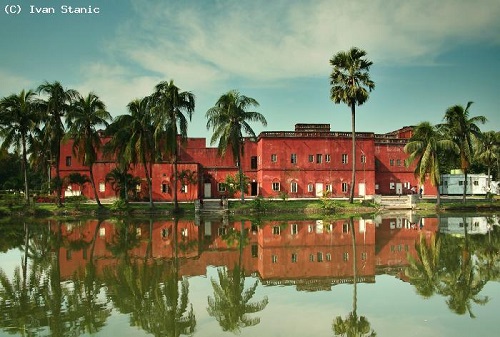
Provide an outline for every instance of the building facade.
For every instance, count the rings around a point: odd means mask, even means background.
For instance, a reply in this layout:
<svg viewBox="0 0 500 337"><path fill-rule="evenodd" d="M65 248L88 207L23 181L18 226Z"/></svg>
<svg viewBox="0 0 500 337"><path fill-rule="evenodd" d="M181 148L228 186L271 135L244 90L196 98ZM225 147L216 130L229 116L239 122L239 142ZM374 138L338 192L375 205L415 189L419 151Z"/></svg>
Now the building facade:
<svg viewBox="0 0 500 337"><path fill-rule="evenodd" d="M245 176L248 177L247 195L253 197L260 196L268 198L285 198L349 197L351 180L352 160L356 160L356 179L354 191L356 197L364 197L377 194L388 195L401 195L415 193L422 188L424 194L435 195L437 190L429 183L421 186L413 173L414 167L406 167L405 162L407 156L403 150L412 133L412 127L406 127L387 134L376 134L369 132L356 132L356 158L352 158L352 146L351 133L331 131L329 124L297 124L294 131L267 131L260 134L256 142L244 139L244 155L241 163ZM180 148L180 157L178 163L178 171L185 173L178 185L178 197L180 201L188 201L200 198L213 198L230 197L224 183L228 175L236 176L238 169L237 164L230 153L222 157L218 155L217 147L206 147L206 138L189 138ZM173 197L173 167L169 161L160 161L153 164L151 173L153 190L153 200L158 201L171 201ZM104 199L117 197L117 193L106 180L106 176L116 165L114 159L107 159L100 155L93 168L94 176L99 197ZM88 168L80 164L72 152L72 143L70 139L61 145L60 173L63 178L75 172L88 175ZM141 184L136 186L133 194L140 200L148 197L146 177L143 165L131 166L130 174L141 178ZM78 186L65 186L65 195L81 194L90 198L94 197L89 183L80 191Z"/></svg>

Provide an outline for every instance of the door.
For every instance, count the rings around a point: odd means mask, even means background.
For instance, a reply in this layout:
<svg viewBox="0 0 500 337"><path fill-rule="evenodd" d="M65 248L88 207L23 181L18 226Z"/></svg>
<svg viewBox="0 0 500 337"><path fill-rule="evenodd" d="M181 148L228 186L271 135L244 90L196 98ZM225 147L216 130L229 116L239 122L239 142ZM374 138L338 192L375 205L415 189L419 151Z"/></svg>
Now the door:
<svg viewBox="0 0 500 337"><path fill-rule="evenodd" d="M322 197L323 195L323 183L316 183L315 186L316 192L316 196L318 197Z"/></svg>
<svg viewBox="0 0 500 337"><path fill-rule="evenodd" d="M358 188L359 196L365 196L366 194L366 186L364 182L358 184Z"/></svg>
<svg viewBox="0 0 500 337"><path fill-rule="evenodd" d="M403 191L402 187L402 183L396 183L396 194L398 195L402 195L402 191Z"/></svg>
<svg viewBox="0 0 500 337"><path fill-rule="evenodd" d="M257 182L251 182L251 196L257 196L258 194L258 186Z"/></svg>
<svg viewBox="0 0 500 337"><path fill-rule="evenodd" d="M210 198L212 197L211 192L211 183L204 183L204 198Z"/></svg>

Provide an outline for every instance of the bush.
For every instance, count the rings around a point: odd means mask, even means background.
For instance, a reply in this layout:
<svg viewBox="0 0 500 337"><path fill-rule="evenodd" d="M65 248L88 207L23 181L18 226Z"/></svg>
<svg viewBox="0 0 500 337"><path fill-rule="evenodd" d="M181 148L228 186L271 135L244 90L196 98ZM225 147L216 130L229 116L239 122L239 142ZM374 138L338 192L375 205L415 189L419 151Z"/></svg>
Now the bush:
<svg viewBox="0 0 500 337"><path fill-rule="evenodd" d="M265 202L263 197L259 196L258 195L251 203L252 209L258 212L261 212L265 210L266 208Z"/></svg>
<svg viewBox="0 0 500 337"><path fill-rule="evenodd" d="M115 211L119 211L128 210L128 205L124 200L120 199L118 199L110 206L110 210Z"/></svg>

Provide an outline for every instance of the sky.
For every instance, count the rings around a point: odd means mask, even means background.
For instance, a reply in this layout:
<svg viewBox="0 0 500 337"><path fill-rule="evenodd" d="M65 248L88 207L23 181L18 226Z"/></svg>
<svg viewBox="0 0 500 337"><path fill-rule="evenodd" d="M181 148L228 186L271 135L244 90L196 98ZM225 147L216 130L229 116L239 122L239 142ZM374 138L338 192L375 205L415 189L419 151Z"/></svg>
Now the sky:
<svg viewBox="0 0 500 337"><path fill-rule="evenodd" d="M92 91L102 99L113 117L127 113L126 105L131 101L151 94L159 82L172 80L181 90L193 93L196 98L196 108L188 128L188 136L210 138L212 131L206 129L206 112L225 93L233 89L258 101L260 105L255 109L266 117L268 126L253 124L254 132L293 130L296 123L330 123L332 131L351 131L350 109L344 104L334 104L330 97L331 57L354 46L366 51L368 59L374 62L369 73L376 86L366 103L357 108L356 131L384 133L425 121L440 123L447 108L458 104L464 106L471 100L470 116L484 115L489 120L481 129L500 131L500 1L496 0L366 0L271 0L0 0L0 98L25 89L35 89L44 82L60 81L66 88L77 89L83 96ZM84 8L99 13L85 14L70 14L67 6ZM54 8L54 14L41 14L47 6Z"/></svg>

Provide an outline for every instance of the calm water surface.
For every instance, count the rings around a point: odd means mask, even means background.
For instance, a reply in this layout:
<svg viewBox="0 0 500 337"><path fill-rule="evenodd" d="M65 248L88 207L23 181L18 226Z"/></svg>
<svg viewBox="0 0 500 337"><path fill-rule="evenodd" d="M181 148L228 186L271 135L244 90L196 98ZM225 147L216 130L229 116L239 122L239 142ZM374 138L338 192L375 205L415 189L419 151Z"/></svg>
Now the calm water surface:
<svg viewBox="0 0 500 337"><path fill-rule="evenodd" d="M413 214L394 214L368 219L273 221L250 220L242 221L220 218L187 220L173 219L7 220L0 220L0 336L38 336L232 336L403 336L500 336L500 228L497 215L466 217L462 216L420 217Z"/></svg>

